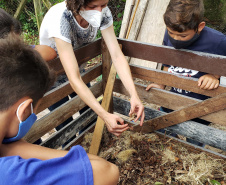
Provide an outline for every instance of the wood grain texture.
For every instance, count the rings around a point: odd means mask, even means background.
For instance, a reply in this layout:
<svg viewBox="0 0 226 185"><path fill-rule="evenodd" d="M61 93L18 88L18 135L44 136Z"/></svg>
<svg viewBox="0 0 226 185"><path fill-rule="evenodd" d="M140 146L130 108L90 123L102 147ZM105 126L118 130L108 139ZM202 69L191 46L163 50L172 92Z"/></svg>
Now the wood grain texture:
<svg viewBox="0 0 226 185"><path fill-rule="evenodd" d="M78 132L82 131L81 130L85 129L85 127L89 125L92 121L96 119L97 117L96 113L91 109L89 108L88 110L71 122L65 127L64 127L61 129L55 134L43 142L41 145L50 148L54 148L56 149L61 146L66 142L76 135L77 133L82 134Z"/></svg>
<svg viewBox="0 0 226 185"><path fill-rule="evenodd" d="M170 109L175 110L181 109L189 105L191 105L197 103L202 101L194 98L189 97L174 93L164 90L154 88L149 91L145 90L146 86L139 84L136 83L135 85L139 96L142 101L145 102L165 107ZM200 117L200 118L210 122L212 122L219 125L226 126L226 109L223 110ZM114 87L114 92L120 93L129 96L128 92L127 91L120 80L118 79L117 78Z"/></svg>
<svg viewBox="0 0 226 185"><path fill-rule="evenodd" d="M74 92L69 82L65 82L65 83L61 85L46 93L44 97L43 97L39 106L37 110L37 114L60 100L73 92ZM98 65L91 69L85 72L81 75L84 82L86 84L88 83L102 74L102 66L103 65L99 64Z"/></svg>
<svg viewBox="0 0 226 185"><path fill-rule="evenodd" d="M115 65L112 65L108 79L106 87L104 92L104 96L101 104L103 108L107 111L109 108L112 97L113 88L116 76L116 70L114 66ZM102 137L102 135L105 123L99 116L98 117L94 132L92 139L91 145L89 151L89 153L96 155L97 155L99 150L100 144Z"/></svg>
<svg viewBox="0 0 226 185"><path fill-rule="evenodd" d="M77 61L79 66L88 61L101 54L101 39L98 39L98 40L80 48L74 51ZM54 70L55 71L57 75L64 74L65 74L65 72L60 60L60 58L57 58L47 62L50 68Z"/></svg>
<svg viewBox="0 0 226 185"><path fill-rule="evenodd" d="M143 126L141 130L142 132L146 133L151 132L174 125L199 117L215 112L222 110L226 108L226 93L224 93L212 98L196 103L192 105L189 105L181 109L172 112L162 116L144 122Z"/></svg>
<svg viewBox="0 0 226 185"><path fill-rule="evenodd" d="M32 143L34 142L48 132L59 125L81 109L87 105L77 96L68 101L64 104L53 111L52 111L47 115L36 122L29 131L24 138L27 141ZM99 97L102 93L102 83L100 82L90 88L90 89L95 97Z"/></svg>
<svg viewBox="0 0 226 185"><path fill-rule="evenodd" d="M145 14L143 19L142 16L142 9L140 13L139 11L138 17L141 19L137 19L142 23L140 26L140 31L138 28L137 31L136 40L138 41L161 45L163 41L165 31L166 27L163 19L163 15L169 2L169 0L143 0L143 11ZM135 58L132 58L130 61L131 64L148 67L148 68L152 68L156 69L157 65L157 63L153 61L153 62L148 61ZM129 37L130 41L135 39Z"/></svg>
<svg viewBox="0 0 226 185"><path fill-rule="evenodd" d="M148 44L150 43L144 43L136 41L131 41L119 38L118 41L122 46L122 50L125 56L127 56L155 62L186 68L200 71L212 74L218 74L216 75L226 76L226 56L223 56L203 53L201 52L197 52L186 50L177 50L170 47L158 45Z"/></svg>
<svg viewBox="0 0 226 185"><path fill-rule="evenodd" d="M221 85L216 89L212 90L208 90L200 89L198 86L198 79L189 77L178 76L171 73L170 73L163 71L141 67L133 65L130 65L132 76L138 78L159 84L161 84L169 86L174 87L204 95L213 97L226 92L226 86Z"/></svg>
<svg viewBox="0 0 226 185"><path fill-rule="evenodd" d="M167 130L173 133L179 134L184 136L206 144L223 150L226 150L226 132L212 127L203 125L199 123L192 121L188 121L169 127L167 127ZM115 97L113 98L114 102L114 110L121 114L126 115L128 115L130 110L130 102L125 100L123 100L120 98ZM165 115L166 113L153 109L150 108L145 106L145 120L147 120L155 118L162 115Z"/></svg>

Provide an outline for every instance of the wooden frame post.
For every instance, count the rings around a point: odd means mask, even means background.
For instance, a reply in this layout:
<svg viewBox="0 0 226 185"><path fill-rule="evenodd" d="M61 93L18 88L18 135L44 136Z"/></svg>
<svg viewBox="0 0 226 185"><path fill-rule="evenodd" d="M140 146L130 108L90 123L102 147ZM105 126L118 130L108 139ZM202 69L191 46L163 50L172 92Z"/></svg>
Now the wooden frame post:
<svg viewBox="0 0 226 185"><path fill-rule="evenodd" d="M106 44L104 40L102 39L101 45L102 55L102 73L103 89L103 95L106 87L106 86L109 74L110 74L111 64L111 57L108 49ZM109 108L109 112L113 113L113 98L111 98L111 102Z"/></svg>

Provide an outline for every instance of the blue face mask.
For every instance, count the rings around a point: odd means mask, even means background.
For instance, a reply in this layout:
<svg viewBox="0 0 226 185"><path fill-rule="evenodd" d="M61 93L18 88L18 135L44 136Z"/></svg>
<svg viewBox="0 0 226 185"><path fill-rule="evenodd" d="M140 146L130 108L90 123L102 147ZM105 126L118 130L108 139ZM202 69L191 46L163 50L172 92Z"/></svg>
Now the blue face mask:
<svg viewBox="0 0 226 185"><path fill-rule="evenodd" d="M185 49L193 43L199 38L199 34L197 33L195 33L195 35L190 40L184 41L177 40L173 39L169 34L169 39L171 43L175 49L183 49L181 48Z"/></svg>
<svg viewBox="0 0 226 185"><path fill-rule="evenodd" d="M37 119L37 117L33 112L33 108L31 103L31 110L32 114L24 121L22 122L19 117L18 114L19 109L25 102L25 101L19 105L16 113L19 121L20 121L19 128L18 132L16 136L11 138L5 138L3 141L3 143L9 143L20 140L21 139L24 137L33 125Z"/></svg>

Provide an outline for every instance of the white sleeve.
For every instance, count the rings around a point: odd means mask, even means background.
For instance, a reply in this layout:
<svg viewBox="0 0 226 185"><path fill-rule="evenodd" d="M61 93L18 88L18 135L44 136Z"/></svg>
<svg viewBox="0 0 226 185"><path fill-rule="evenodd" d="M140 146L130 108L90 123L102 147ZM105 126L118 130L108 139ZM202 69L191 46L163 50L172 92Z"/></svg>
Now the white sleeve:
<svg viewBox="0 0 226 185"><path fill-rule="evenodd" d="M101 24L100 29L101 30L103 30L109 27L113 24L113 19L110 9L107 7L103 9L103 15Z"/></svg>
<svg viewBox="0 0 226 185"><path fill-rule="evenodd" d="M40 44L43 45L49 45L53 42L53 38L57 38L61 39L66 42L71 43L70 34L70 28L71 30L70 24L67 19L67 17L70 12L67 11L66 8L65 2L62 2L65 4L60 3L54 6L48 11L43 20L41 25L40 32Z"/></svg>

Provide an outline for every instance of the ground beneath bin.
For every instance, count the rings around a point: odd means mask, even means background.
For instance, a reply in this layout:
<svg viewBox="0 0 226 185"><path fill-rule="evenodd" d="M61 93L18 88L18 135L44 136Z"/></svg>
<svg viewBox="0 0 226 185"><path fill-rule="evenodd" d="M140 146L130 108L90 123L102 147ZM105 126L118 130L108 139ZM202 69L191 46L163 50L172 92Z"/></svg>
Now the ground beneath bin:
<svg viewBox="0 0 226 185"><path fill-rule="evenodd" d="M213 184L219 185L217 184L226 185L226 161L222 159L218 159L214 157L210 156L203 152L195 153L186 148L182 143L175 142L167 137L159 137L156 133L146 134L135 133L128 131L124 132L119 138L112 135L105 131L103 137L99 155L109 161L117 165L120 170L120 178L119 185L139 185L152 184L156 185L167 184L182 185L202 184L206 185ZM92 138L92 133L90 133L85 136L81 145L88 151Z"/></svg>

